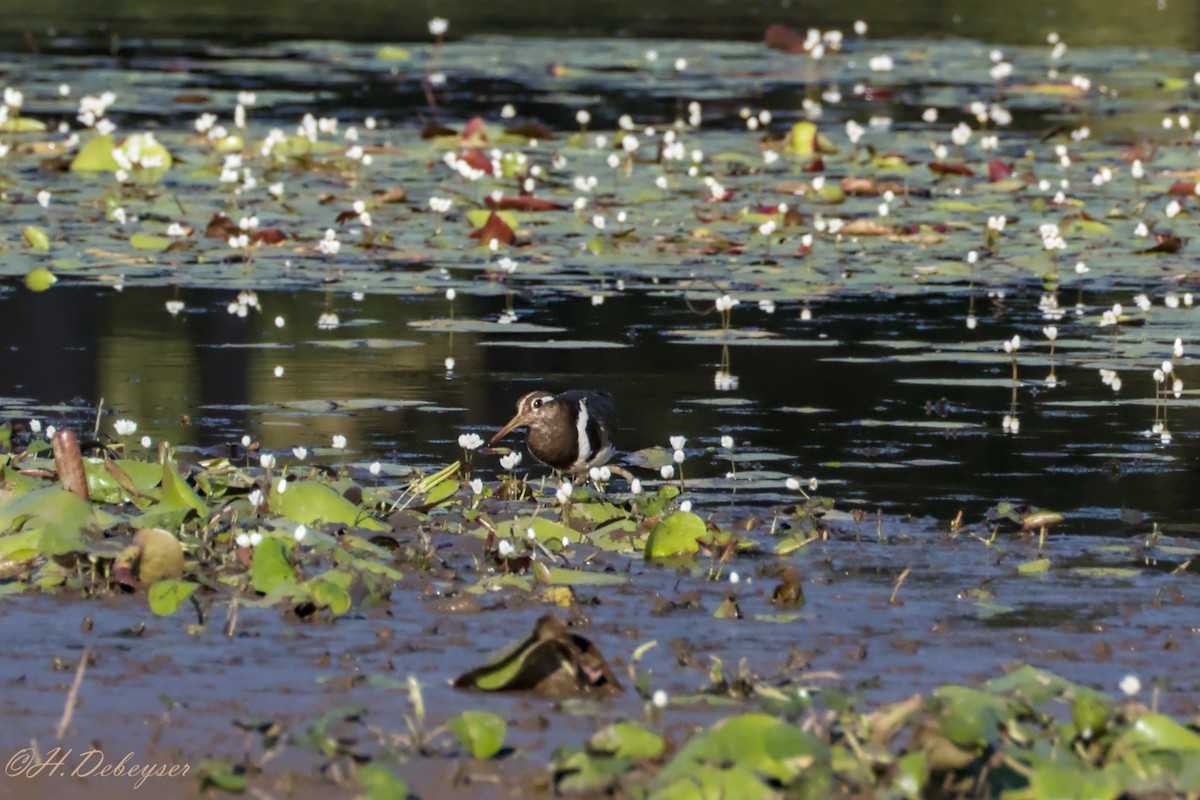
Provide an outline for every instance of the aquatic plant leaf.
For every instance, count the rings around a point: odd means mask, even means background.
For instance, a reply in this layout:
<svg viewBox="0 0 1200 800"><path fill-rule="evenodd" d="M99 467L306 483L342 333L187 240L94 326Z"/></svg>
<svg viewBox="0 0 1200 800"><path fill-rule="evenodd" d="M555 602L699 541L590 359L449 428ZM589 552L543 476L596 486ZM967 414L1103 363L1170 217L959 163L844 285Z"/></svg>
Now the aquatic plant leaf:
<svg viewBox="0 0 1200 800"><path fill-rule="evenodd" d="M136 571L137 579L144 584L153 584L164 579L177 579L182 577L184 568L183 548L178 539L170 531L154 528L142 528L135 533L133 541L140 550Z"/></svg>
<svg viewBox="0 0 1200 800"><path fill-rule="evenodd" d="M270 494L271 509L295 522L311 526L320 522L338 524L381 531L390 530L389 526L366 513L329 486L314 480L290 481L285 492L281 493L274 487Z"/></svg>
<svg viewBox="0 0 1200 800"><path fill-rule="evenodd" d="M561 793L588 792L607 791L616 785L617 780L628 774L633 768L633 763L626 758L601 754L593 754L581 749L558 753L556 759L556 788Z"/></svg>
<svg viewBox="0 0 1200 800"><path fill-rule="evenodd" d="M806 43L806 38L793 28L787 25L779 23L769 25L764 35L764 44L769 48L793 54L802 54L807 52Z"/></svg>
<svg viewBox="0 0 1200 800"><path fill-rule="evenodd" d="M1117 738L1112 747L1114 758L1123 753L1143 754L1154 751L1167 751L1188 755L1194 759L1200 752L1200 734L1185 727L1170 717L1160 713L1147 713L1133 721Z"/></svg>
<svg viewBox="0 0 1200 800"><path fill-rule="evenodd" d="M1108 696L1085 687L1077 687L1074 696L1071 701L1071 720L1078 731L1091 731L1095 734L1099 734L1108 727L1109 721L1115 719L1116 705Z"/></svg>
<svg viewBox="0 0 1200 800"><path fill-rule="evenodd" d="M146 251L161 252L169 248L176 241L171 238L140 233L130 236L130 243L133 248Z"/></svg>
<svg viewBox="0 0 1200 800"><path fill-rule="evenodd" d="M13 540L8 536L0 535L0 558L19 560L39 555L48 557L73 552L83 552L87 549L81 534L84 529L102 527L92 504L55 484L15 496L0 506L0 531L36 534L36 539L28 538Z"/></svg>
<svg viewBox="0 0 1200 800"><path fill-rule="evenodd" d="M313 602L319 607L328 608L333 615L339 616L348 612L352 604L352 598L347 588L350 578L349 574L331 571L315 577L305 584L305 588L310 592ZM257 563L258 552L254 556Z"/></svg>
<svg viewBox="0 0 1200 800"><path fill-rule="evenodd" d="M1018 564L1017 569L1020 574L1035 574L1045 572L1051 567L1051 562L1047 557L1029 561Z"/></svg>
<svg viewBox="0 0 1200 800"><path fill-rule="evenodd" d="M114 146L112 134L94 137L84 144L70 164L70 171L93 172L105 171L110 172L115 172L120 168L112 153Z"/></svg>
<svg viewBox="0 0 1200 800"><path fill-rule="evenodd" d="M484 760L492 758L504 748L507 732L507 723L504 718L492 712L468 710L446 722L446 726L455 736L463 748L470 752L473 757Z"/></svg>
<svg viewBox="0 0 1200 800"><path fill-rule="evenodd" d="M181 510L192 509L203 518L208 516L208 508L204 501L175 469L173 459L168 456L163 458L161 477L162 499L158 510Z"/></svg>
<svg viewBox="0 0 1200 800"><path fill-rule="evenodd" d="M814 788L829 781L830 751L818 738L794 725L767 714L750 713L731 717L717 723L707 731L690 739L655 778L651 786L666 787L703 766L720 767L728 765L767 776L786 785L804 773L807 786Z"/></svg>
<svg viewBox="0 0 1200 800"><path fill-rule="evenodd" d="M1029 774L1029 797L1035 800L1055 800L1059 798L1091 798L1097 800L1115 800L1124 794L1121 780L1108 771L1094 768L1065 758L1062 765L1051 762L1042 763L1033 767Z"/></svg>
<svg viewBox="0 0 1200 800"><path fill-rule="evenodd" d="M662 518L651 530L644 549L644 556L647 560L680 555L694 554L700 550L700 541L707 536L707 529L703 520L694 513L679 511Z"/></svg>
<svg viewBox="0 0 1200 800"><path fill-rule="evenodd" d="M616 572L604 572L556 567L548 569L545 582L555 585L565 586L600 585L618 585L628 583L630 579L622 573Z"/></svg>
<svg viewBox="0 0 1200 800"><path fill-rule="evenodd" d="M687 777L682 777L649 794L649 800L723 800L727 798L737 798L741 800L777 800L780 796L779 792L769 786L752 771L737 764L724 768L707 763L696 765Z"/></svg>
<svg viewBox="0 0 1200 800"><path fill-rule="evenodd" d="M561 542L565 539L570 542L575 543L582 541L582 536L580 532L547 518L541 517L520 517L498 523L495 527L496 535L502 538L524 538L528 537L528 531L532 529L538 541L543 543L552 542ZM487 536L488 530L482 527L474 530L475 535Z"/></svg>
<svg viewBox="0 0 1200 800"><path fill-rule="evenodd" d="M926 755L922 752L911 752L897 760L892 786L905 797L914 800L925 796L925 788L928 781L929 773L928 761Z"/></svg>
<svg viewBox="0 0 1200 800"><path fill-rule="evenodd" d="M251 579L254 589L258 592L267 594L280 585L296 584L296 575L294 567L287 560L281 541L273 538L266 538L254 549L251 570Z"/></svg>
<svg viewBox="0 0 1200 800"><path fill-rule="evenodd" d="M57 282L57 277L49 270L43 267L37 267L30 270L25 274L24 281L26 288L33 292L42 292L47 290Z"/></svg>
<svg viewBox="0 0 1200 800"><path fill-rule="evenodd" d="M428 508L436 506L447 501L455 495L461 487L458 481L454 480L443 480L432 488L422 499L420 505L423 508Z"/></svg>
<svg viewBox="0 0 1200 800"><path fill-rule="evenodd" d="M558 616L546 615L538 620L531 635L513 644L481 666L458 677L453 684L457 688L471 688L487 691L533 691L546 696L559 696L597 691L602 692L621 692L622 688L598 649L587 639L571 632Z"/></svg>
<svg viewBox="0 0 1200 800"><path fill-rule="evenodd" d="M24 228L22 234L24 240L30 249L36 252L47 252L50 248L50 239L46 232L40 227L30 225Z"/></svg>
<svg viewBox="0 0 1200 800"><path fill-rule="evenodd" d="M590 747L594 751L637 760L647 760L657 758L665 750L665 742L663 738L636 721L626 721L612 724L598 731L590 741Z"/></svg>
<svg viewBox="0 0 1200 800"><path fill-rule="evenodd" d="M0 132L9 133L18 133L43 132L47 130L47 126L45 122L31 117L20 116L7 118L0 125Z"/></svg>
<svg viewBox="0 0 1200 800"><path fill-rule="evenodd" d="M403 779L381 764L373 763L368 763L358 767L357 774L359 785L362 791L359 796L364 800L406 800L410 795L409 787Z"/></svg>
<svg viewBox="0 0 1200 800"><path fill-rule="evenodd" d="M479 239L482 246L487 246L493 241L497 241L501 244L510 245L515 241L515 224L511 224L505 220L505 214L515 222L515 218L511 212L503 211L497 212L492 210L484 223L469 235L469 238Z"/></svg>
<svg viewBox="0 0 1200 800"><path fill-rule="evenodd" d="M148 600L151 611L160 616L170 616L199 588L199 584L189 581L170 579L155 582L148 590Z"/></svg>
<svg viewBox="0 0 1200 800"><path fill-rule="evenodd" d="M411 59L411 51L403 47L391 45L379 46L375 53L376 58L386 61L407 61Z"/></svg>
<svg viewBox="0 0 1200 800"><path fill-rule="evenodd" d="M934 697L937 703L936 715L942 734L954 745L969 749L978 749L999 742L1000 728L1015 716L1016 707L1013 701L977 690L959 686L943 686L934 691Z"/></svg>
<svg viewBox="0 0 1200 800"><path fill-rule="evenodd" d="M154 463L127 459L117 460L108 460L96 458L88 458L83 461L87 484L87 490L91 499L104 503L120 503L128 497L151 496L162 479L163 472L161 466Z"/></svg>

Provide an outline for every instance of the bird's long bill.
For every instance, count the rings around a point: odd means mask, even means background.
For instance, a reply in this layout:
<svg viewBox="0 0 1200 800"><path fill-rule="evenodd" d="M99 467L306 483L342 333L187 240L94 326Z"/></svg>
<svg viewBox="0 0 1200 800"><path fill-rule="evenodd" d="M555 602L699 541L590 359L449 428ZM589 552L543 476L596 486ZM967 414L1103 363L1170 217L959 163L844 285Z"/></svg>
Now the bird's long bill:
<svg viewBox="0 0 1200 800"><path fill-rule="evenodd" d="M494 444L503 437L513 430L526 424L526 422L522 414L518 413L491 438L489 444Z"/></svg>

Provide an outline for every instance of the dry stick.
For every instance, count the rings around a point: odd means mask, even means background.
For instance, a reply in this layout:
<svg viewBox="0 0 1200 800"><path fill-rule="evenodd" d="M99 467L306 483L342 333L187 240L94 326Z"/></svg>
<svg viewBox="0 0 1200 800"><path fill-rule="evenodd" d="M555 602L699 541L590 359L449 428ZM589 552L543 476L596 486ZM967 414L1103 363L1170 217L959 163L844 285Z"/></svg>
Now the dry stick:
<svg viewBox="0 0 1200 800"><path fill-rule="evenodd" d="M78 695L79 689L83 679L87 664L91 656L91 646L85 648L82 654L71 686L68 693L62 716L56 730L56 740L61 741L72 718Z"/></svg>
<svg viewBox="0 0 1200 800"><path fill-rule="evenodd" d="M889 600L889 604L894 605L896 604L896 599L901 586L904 581L911 572L911 567L906 567L899 576L896 582L891 596Z"/></svg>
<svg viewBox="0 0 1200 800"><path fill-rule="evenodd" d="M102 412L104 401L103 396L99 401L97 411L96 419L93 436L93 439L98 439Z"/></svg>

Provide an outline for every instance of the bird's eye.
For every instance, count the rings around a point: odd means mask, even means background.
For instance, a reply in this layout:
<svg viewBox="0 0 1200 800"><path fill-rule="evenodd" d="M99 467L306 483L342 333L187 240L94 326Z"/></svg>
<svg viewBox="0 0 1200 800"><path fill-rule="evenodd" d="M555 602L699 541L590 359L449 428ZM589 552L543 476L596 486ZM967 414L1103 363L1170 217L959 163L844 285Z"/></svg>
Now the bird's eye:
<svg viewBox="0 0 1200 800"><path fill-rule="evenodd" d="M541 407L544 401L544 398L535 398L532 403L532 407L536 409Z"/></svg>

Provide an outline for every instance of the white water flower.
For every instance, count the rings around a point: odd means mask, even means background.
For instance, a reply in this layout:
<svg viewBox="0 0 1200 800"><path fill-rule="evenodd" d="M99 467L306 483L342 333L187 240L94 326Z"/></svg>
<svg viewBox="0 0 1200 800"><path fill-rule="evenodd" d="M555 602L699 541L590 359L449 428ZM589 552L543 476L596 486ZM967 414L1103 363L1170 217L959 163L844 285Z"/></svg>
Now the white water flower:
<svg viewBox="0 0 1200 800"><path fill-rule="evenodd" d="M293 530L293 537L297 543L303 542L308 533L308 529L304 524L300 524Z"/></svg>
<svg viewBox="0 0 1200 800"><path fill-rule="evenodd" d="M127 419L117 419L114 424L115 433L120 436L129 436L135 433L138 427L135 421Z"/></svg>
<svg viewBox="0 0 1200 800"><path fill-rule="evenodd" d="M473 433L463 434L458 437L458 442L459 446L468 451L473 451L478 449L483 446L484 442L482 438L477 434Z"/></svg>
<svg viewBox="0 0 1200 800"><path fill-rule="evenodd" d="M339 434L332 436L332 448L340 450L345 449L347 445L347 440L346 436Z"/></svg>
<svg viewBox="0 0 1200 800"><path fill-rule="evenodd" d="M474 495L479 495L483 493L484 487L483 482L480 478L476 478L469 482L469 485Z"/></svg>
<svg viewBox="0 0 1200 800"><path fill-rule="evenodd" d="M660 475L665 480L671 480L674 475L674 466L671 464L661 466L660 471Z"/></svg>
<svg viewBox="0 0 1200 800"><path fill-rule="evenodd" d="M1140 680L1136 675L1128 674L1120 681L1118 685L1121 691L1127 695L1132 696L1137 694L1141 691L1142 685Z"/></svg>
<svg viewBox="0 0 1200 800"><path fill-rule="evenodd" d="M293 447L292 452L297 459L302 461L306 459L308 452L306 448L302 446L296 446L298 447Z"/></svg>
<svg viewBox="0 0 1200 800"><path fill-rule="evenodd" d="M522 454L519 452L513 451L501 457L500 463L502 468L508 471L514 470L520 463L522 459Z"/></svg>

